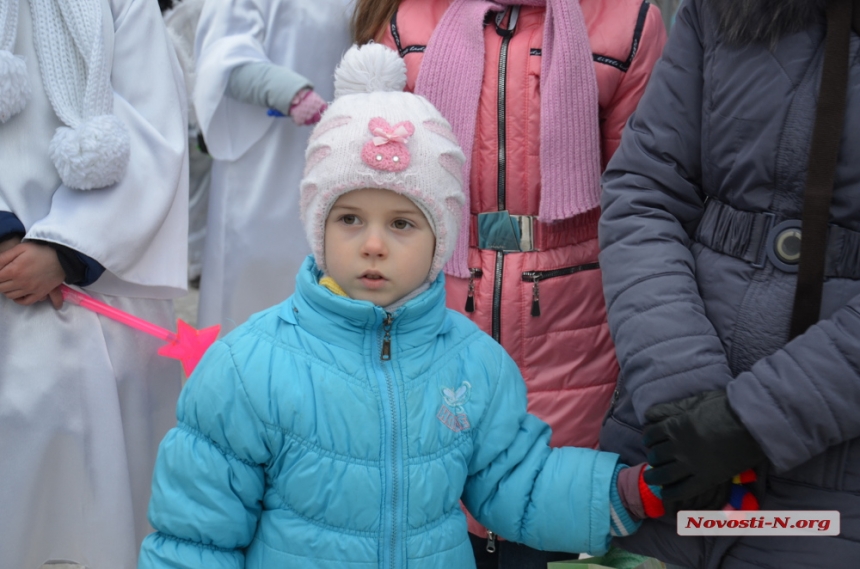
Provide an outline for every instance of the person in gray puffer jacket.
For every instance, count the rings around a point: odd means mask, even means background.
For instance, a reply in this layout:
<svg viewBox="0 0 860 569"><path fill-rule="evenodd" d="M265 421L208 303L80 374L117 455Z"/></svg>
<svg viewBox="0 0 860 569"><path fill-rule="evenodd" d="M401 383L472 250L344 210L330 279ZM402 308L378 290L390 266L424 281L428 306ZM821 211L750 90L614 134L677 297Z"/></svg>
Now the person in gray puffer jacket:
<svg viewBox="0 0 860 569"><path fill-rule="evenodd" d="M621 547L688 567L738 569L860 566L860 130L860 10L855 6L851 36L847 101L832 199L820 322L788 342L796 279L796 252L787 247L798 232L823 60L827 0L685 0L661 60L605 174L600 229L601 261L609 321L621 369L618 389L601 434L601 448L619 453L628 464L644 460L643 424L654 470L671 510L719 506L725 498L730 474L755 466L759 474L758 499L763 510L839 510L842 534L830 537L678 537L673 516L647 522L636 536L620 540Z"/></svg>

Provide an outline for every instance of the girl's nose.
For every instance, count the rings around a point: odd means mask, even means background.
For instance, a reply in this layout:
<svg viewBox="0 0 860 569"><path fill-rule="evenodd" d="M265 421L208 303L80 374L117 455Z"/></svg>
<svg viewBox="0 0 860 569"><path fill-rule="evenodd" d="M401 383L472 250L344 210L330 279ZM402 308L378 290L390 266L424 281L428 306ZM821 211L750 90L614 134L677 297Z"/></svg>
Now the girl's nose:
<svg viewBox="0 0 860 569"><path fill-rule="evenodd" d="M362 246L362 255L368 257L385 257L387 254L387 246L384 238L380 230L371 227L368 231Z"/></svg>

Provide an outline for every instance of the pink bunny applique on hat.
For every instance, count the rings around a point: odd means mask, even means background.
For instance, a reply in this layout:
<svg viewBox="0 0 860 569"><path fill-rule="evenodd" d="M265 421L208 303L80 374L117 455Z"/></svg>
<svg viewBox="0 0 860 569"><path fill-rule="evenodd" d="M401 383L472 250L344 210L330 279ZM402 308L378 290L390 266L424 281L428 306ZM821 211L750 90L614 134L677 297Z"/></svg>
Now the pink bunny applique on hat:
<svg viewBox="0 0 860 569"><path fill-rule="evenodd" d="M364 163L375 169L391 172L401 172L409 166L411 158L407 145L408 139L414 134L415 126L409 121L400 122L392 126L384 119L379 116L370 120L369 128L374 137L364 145L361 156Z"/></svg>

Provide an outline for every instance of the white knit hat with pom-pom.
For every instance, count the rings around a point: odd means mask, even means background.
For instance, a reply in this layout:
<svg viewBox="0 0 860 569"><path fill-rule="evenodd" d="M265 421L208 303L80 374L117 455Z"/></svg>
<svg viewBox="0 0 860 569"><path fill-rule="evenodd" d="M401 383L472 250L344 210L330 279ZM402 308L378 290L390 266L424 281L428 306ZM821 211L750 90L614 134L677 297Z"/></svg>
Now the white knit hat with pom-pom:
<svg viewBox="0 0 860 569"><path fill-rule="evenodd" d="M113 91L110 81L111 59L105 48L103 33L103 0L78 0L58 2L54 0L29 0L33 26L33 40L45 91L58 118L66 125L57 130L49 146L50 155L62 181L68 187L87 190L109 186L121 180L126 171L130 155L130 137L124 123L113 114ZM24 108L30 96L26 67L22 58L10 53L15 42L18 14L18 0L0 0L0 122L4 122Z"/></svg>
<svg viewBox="0 0 860 569"><path fill-rule="evenodd" d="M18 14L18 0L0 0L0 123L4 123L9 119L23 110L31 96L31 92L28 79L26 65L23 58L12 53L16 37Z"/></svg>
<svg viewBox="0 0 860 569"><path fill-rule="evenodd" d="M335 98L312 133L306 153L306 164L301 187L301 211L306 234L319 267L325 272L324 234L326 218L337 198L350 191L366 188L387 189L408 197L421 209L433 229L436 240L435 254L427 280L432 282L453 253L458 234L464 201L462 171L464 156L448 123L431 103L421 96L403 92L406 82L406 63L392 50L379 44L369 44L362 47L354 46L345 54L335 73Z"/></svg>

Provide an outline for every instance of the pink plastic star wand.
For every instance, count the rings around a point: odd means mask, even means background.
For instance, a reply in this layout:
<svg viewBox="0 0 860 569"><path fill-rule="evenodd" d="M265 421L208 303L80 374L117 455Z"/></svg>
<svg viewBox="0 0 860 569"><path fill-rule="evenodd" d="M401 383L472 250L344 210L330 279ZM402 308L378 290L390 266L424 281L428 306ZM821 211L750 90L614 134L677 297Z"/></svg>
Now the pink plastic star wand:
<svg viewBox="0 0 860 569"><path fill-rule="evenodd" d="M220 330L220 324L197 331L181 319L177 319L177 332L175 333L121 310L106 304L80 291L71 288L65 285L60 286L64 300L110 318L131 327L168 342L157 351L159 355L180 360L186 375L190 376L192 372L210 345L216 340Z"/></svg>

